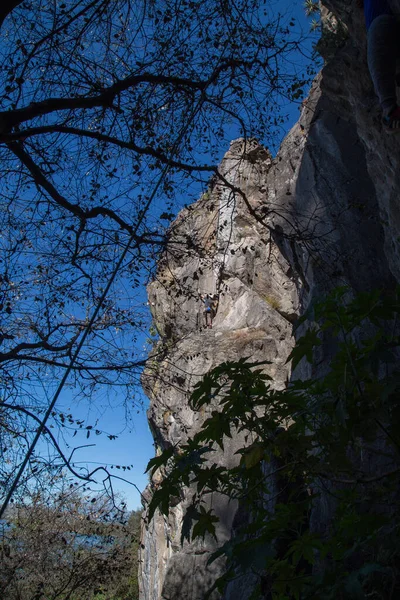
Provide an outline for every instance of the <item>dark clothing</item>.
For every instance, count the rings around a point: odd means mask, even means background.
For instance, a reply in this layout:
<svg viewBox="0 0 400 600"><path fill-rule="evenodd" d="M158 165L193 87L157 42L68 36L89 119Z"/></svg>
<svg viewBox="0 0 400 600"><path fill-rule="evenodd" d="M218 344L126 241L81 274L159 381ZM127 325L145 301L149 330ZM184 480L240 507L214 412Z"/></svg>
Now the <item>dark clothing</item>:
<svg viewBox="0 0 400 600"><path fill-rule="evenodd" d="M374 19L368 31L368 64L372 80L383 111L384 115L388 115L397 106L396 87L396 62L400 55L400 22L397 16L389 14L382 14Z"/></svg>
<svg viewBox="0 0 400 600"><path fill-rule="evenodd" d="M366 26L367 30L369 29L372 23L375 19L381 15L392 15L393 13L391 9L387 0L364 0L364 10Z"/></svg>

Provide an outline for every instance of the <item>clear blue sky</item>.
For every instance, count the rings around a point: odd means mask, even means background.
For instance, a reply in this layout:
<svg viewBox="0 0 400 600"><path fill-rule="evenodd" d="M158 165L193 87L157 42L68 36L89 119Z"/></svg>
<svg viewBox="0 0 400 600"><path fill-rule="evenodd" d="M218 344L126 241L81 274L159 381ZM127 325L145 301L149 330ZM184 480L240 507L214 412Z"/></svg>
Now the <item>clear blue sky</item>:
<svg viewBox="0 0 400 600"><path fill-rule="evenodd" d="M97 395L90 406L84 403L72 406L68 390L65 390L57 406L58 411L71 409L75 417L83 419L106 433L101 435L91 434L87 440L85 429L74 437L64 436L63 442L67 454L75 447L90 444L96 445L77 449L74 454L74 464L83 466L87 465L90 469L102 465L107 465L111 472L130 481L133 485L114 479L114 491L124 494L130 511L140 507L140 496L134 485L142 491L147 483L147 477L144 473L148 460L154 455L153 441L148 426L145 411L147 407L147 400L139 390L137 401L143 403L143 407L127 411L118 396L118 390L111 390L108 397L104 394ZM295 30L309 31L309 23L305 17L302 2L295 2L287 0L280 0L274 3L277 11L294 16L297 24ZM299 104L283 105L283 110L288 116L287 126L282 131L281 139L274 141L275 150L286 133L299 117ZM107 438L107 434L117 435L117 439L111 441ZM45 452L45 441L39 447L40 452ZM130 470L117 469L117 466L129 466ZM299 65L305 64L303 58L298 56ZM221 158L228 148L220 148ZM143 305L147 301L143 294ZM145 335L141 343L145 346ZM308 45L308 51L311 44L311 39Z"/></svg>

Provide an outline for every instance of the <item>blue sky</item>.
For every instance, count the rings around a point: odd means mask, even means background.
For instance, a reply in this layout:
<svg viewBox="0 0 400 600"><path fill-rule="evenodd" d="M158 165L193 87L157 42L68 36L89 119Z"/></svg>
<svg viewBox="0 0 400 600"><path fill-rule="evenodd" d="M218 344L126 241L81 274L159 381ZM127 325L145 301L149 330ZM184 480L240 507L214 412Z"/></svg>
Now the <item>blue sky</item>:
<svg viewBox="0 0 400 600"><path fill-rule="evenodd" d="M143 490L147 483L147 477L144 473L147 463L154 453L153 441L148 426L146 416L147 400L140 390L131 406L127 408L117 389L96 394L91 403L83 402L72 405L71 393L65 389L57 405L57 410L67 412L71 411L75 417L83 420L97 429L106 432L99 435L92 433L87 439L87 430L83 429L73 437L69 436L66 430L61 430L60 439L66 450L67 456L76 446L85 446L74 451L74 465L91 469L101 465L106 465L111 473L131 481L130 485L115 478L113 485L115 492L123 494L127 501L128 508L132 510L140 507L140 496L137 489ZM297 33L301 30L306 33L310 26L305 16L302 2L294 2L287 0L278 0L274 5L276 10L285 14L293 15L296 20L296 26L292 32ZM270 149L275 152L285 134L299 117L299 103L282 105L283 112L288 114L286 126L282 127L281 136L269 142ZM145 334L139 342L144 355L147 351ZM139 302L145 307L146 301L143 289L139 293ZM305 64L303 56L293 57L300 67ZM37 451L46 452L46 443L43 439ZM220 148L219 153L221 158L228 148ZM107 439L109 434L117 436L114 440ZM304 48L309 50L312 39ZM125 465L129 470L122 470ZM231 137L235 137L234 131Z"/></svg>

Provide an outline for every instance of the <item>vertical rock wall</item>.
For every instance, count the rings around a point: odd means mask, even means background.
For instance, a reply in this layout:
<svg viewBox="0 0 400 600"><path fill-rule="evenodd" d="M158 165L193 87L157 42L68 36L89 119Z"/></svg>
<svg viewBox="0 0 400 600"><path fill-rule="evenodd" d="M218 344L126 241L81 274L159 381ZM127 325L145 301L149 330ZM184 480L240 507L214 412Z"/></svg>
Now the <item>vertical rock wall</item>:
<svg viewBox="0 0 400 600"><path fill-rule="evenodd" d="M249 355L256 360L271 360L268 371L278 386L284 386L289 375L286 359L291 349L291 322L298 314L296 280L290 266L267 231L251 216L241 197L225 185L216 182L199 202L183 211L171 230L169 247L159 266L156 279L148 288L149 299L155 323L164 340L150 361L144 379L144 385L150 399L149 419L155 438L158 450L183 442L198 431L211 408L195 414L188 406L188 396L194 385L205 373L222 362ZM216 548L213 542L180 545L183 510L190 500L191 493L190 489L171 511L168 520L159 514L143 529L141 600L200 600L223 566L217 562L206 568L207 559ZM266 191L265 181L272 162L268 152L256 143L233 142L221 165L221 172L230 185L244 190L252 205L256 207L263 203ZM229 539L237 506L214 494L211 501L220 518L218 537L220 541ZM201 294L219 294L218 309L211 329L205 327L204 310ZM225 450L213 453L214 462L229 464L234 461L241 439L227 441ZM162 472L153 477L149 491L156 489Z"/></svg>
<svg viewBox="0 0 400 600"><path fill-rule="evenodd" d="M308 99L304 102L299 121L285 139L276 158L272 160L268 152L254 142L234 141L221 166L221 171L229 185L213 182L209 191L194 205L182 211L172 228L169 247L159 266L156 279L149 287L149 298L155 322L163 341L151 360L143 381L150 400L149 418L158 450L184 441L199 429L207 414L194 413L187 405L188 394L202 375L223 361L249 356L256 360L271 360L269 371L278 387L284 386L290 374L285 362L292 346L292 323L307 307L313 299L339 285L347 285L356 292L374 288L391 289L400 277L400 136L383 133L378 108L368 73L365 56L365 33L361 14L354 4L340 0L327 0L326 5L344 25L338 43L331 45L329 62L315 82ZM223 565L217 563L207 568L207 558L214 549L212 542L180 545L182 514L192 492L188 489L186 495L178 500L167 518L159 516L144 527L142 545L141 600L200 600ZM213 498L221 518L219 541L230 538L236 507L219 498ZM219 305L212 329L205 329L200 293L219 294ZM297 375L318 377L328 369L333 350L325 339L318 367L300 366ZM311 518L312 528L322 531L331 518L328 498L322 497ZM249 582L239 582L226 590L225 600L245 600L250 592ZM216 463L233 461L239 440L234 441L215 457ZM157 473L146 492L156 488L163 473ZM241 190L246 197L232 191L232 186ZM325 23L332 18L324 8Z"/></svg>

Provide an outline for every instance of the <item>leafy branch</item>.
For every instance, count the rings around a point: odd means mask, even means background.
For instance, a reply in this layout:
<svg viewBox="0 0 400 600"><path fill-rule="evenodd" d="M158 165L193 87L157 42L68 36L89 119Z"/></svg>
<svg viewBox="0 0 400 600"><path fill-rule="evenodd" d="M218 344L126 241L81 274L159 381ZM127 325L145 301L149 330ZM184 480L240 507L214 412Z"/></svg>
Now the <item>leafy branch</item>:
<svg viewBox="0 0 400 600"><path fill-rule="evenodd" d="M169 512L172 498L184 500L189 487L193 492L183 523L183 541L217 536L218 518L208 500L210 493L221 494L240 503L242 513L248 516L236 527L234 536L212 555L209 563L224 555L227 570L213 585L206 597L216 590L223 591L228 583L251 572L259 577L252 599L264 598L267 590L273 600L341 597L347 599L373 597L392 598L399 585L397 537L400 524L400 509L396 497L399 481L400 371L396 365L400 344L397 320L400 312L399 291L384 293L378 290L353 297L347 288L338 288L323 300L315 303L300 321L298 328L308 320L313 323L298 340L289 358L298 369L307 362L314 366L317 348L328 339L336 339L329 372L317 379L296 378L283 390L276 390L261 364L244 359L220 365L205 376L192 393L190 405L196 411L212 404L211 414L206 418L200 431L184 445L169 449L149 463L149 468L161 469L163 477L150 502L149 514L152 518L158 508L165 514ZM213 452L233 437L242 441L233 463L213 463ZM321 502L332 506L324 536L315 527L315 514L319 514ZM382 511L382 501L388 508Z"/></svg>

